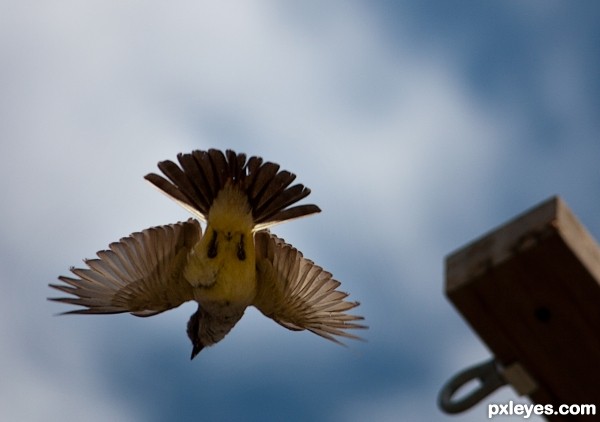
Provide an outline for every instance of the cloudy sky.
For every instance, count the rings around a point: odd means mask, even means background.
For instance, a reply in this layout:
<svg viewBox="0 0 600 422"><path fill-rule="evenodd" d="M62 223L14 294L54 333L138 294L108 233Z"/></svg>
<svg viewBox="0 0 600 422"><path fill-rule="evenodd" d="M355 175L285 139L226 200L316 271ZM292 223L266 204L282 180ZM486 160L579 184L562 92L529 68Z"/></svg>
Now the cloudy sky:
<svg viewBox="0 0 600 422"><path fill-rule="evenodd" d="M458 370L488 358L489 352L443 296L444 256L506 220L554 194L560 194L596 238L600 237L600 160L599 5L590 1L418 1L300 1L18 1L0 0L0 146L1 150L0 297L0 419L7 420L163 421L167 420L480 421L488 412L485 402L458 417L447 417L435 407L441 385ZM187 213L142 180L161 160L174 158L178 152L211 148L231 148L281 164L312 190L310 200L322 207L323 213L278 227L274 231L336 276L360 307L369 327L365 342L351 342L345 349L308 333L291 333L251 309L225 340L189 362L190 345L184 329L194 304L146 320L129 316L53 316L69 307L45 300L54 294L46 285L122 236L147 227L187 219ZM486 401L525 400L506 387Z"/></svg>

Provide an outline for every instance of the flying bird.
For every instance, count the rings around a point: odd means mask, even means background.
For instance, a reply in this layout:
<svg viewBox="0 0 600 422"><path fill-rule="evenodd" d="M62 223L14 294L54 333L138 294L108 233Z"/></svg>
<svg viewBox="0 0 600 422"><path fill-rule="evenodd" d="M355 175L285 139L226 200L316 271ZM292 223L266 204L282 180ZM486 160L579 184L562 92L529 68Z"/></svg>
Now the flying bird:
<svg viewBox="0 0 600 422"><path fill-rule="evenodd" d="M164 193L191 212L194 217L186 221L142 230L109 245L108 249L97 252L97 258L83 260L88 268L70 268L74 276L59 276L60 284L49 284L53 288L72 296L49 299L82 307L64 314L110 314L127 312L140 317L151 316L177 307L186 301L197 301L198 307L187 323L187 333L192 343L192 360L202 349L221 341L241 318L248 306L254 306L265 315L290 330L308 330L325 338L341 344L339 337L361 339L346 330L368 328L359 322L363 317L346 313L360 304L346 300L348 294L337 290L341 283L292 246L270 232L269 227L282 222L320 212L314 204L293 205L310 194L310 190L301 184L291 185L296 176L272 162L264 162L262 158L233 152L210 149L176 156L180 165L168 160L160 162L158 166L164 176L152 173L144 177ZM204 232L199 222L205 223Z"/></svg>

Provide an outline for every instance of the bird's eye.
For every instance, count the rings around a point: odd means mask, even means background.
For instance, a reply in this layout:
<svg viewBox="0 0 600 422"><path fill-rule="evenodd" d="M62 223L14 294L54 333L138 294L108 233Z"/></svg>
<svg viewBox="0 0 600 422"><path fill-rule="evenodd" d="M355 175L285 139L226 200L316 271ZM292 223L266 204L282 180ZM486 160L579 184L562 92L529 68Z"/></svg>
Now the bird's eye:
<svg viewBox="0 0 600 422"><path fill-rule="evenodd" d="M215 258L217 255L217 234L213 229L212 236L212 237L209 244L207 255L208 258Z"/></svg>
<svg viewBox="0 0 600 422"><path fill-rule="evenodd" d="M241 261L245 260L246 256L246 254L244 244L244 236L243 233L240 237L240 240L238 244L237 251L237 256L240 261Z"/></svg>

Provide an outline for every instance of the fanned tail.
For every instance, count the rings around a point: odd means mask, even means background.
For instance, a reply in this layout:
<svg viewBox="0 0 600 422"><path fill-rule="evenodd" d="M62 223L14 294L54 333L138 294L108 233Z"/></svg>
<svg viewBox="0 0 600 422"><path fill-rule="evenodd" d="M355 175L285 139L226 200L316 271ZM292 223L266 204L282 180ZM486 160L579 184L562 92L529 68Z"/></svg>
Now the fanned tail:
<svg viewBox="0 0 600 422"><path fill-rule="evenodd" d="M231 150L224 152L213 148L206 151L197 150L187 154L178 154L179 165L169 160L158 163L158 167L166 177L153 173L146 175L146 179L173 199L205 221L211 207L219 192L229 183L237 187L246 194L251 208L256 231L292 219L320 212L319 208L313 204L291 206L309 195L311 190L300 183L290 186L296 177L293 173L280 169L280 165L270 162L263 162L262 158L253 156L246 160L246 155L242 153L238 154Z"/></svg>

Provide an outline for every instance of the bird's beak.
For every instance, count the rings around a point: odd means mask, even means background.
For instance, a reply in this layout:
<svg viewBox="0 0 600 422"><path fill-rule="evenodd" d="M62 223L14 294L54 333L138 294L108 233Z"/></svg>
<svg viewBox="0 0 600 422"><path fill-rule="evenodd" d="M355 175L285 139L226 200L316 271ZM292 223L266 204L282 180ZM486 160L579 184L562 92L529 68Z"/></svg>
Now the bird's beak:
<svg viewBox="0 0 600 422"><path fill-rule="evenodd" d="M193 347L190 359L193 360L200 352L204 347L199 341L198 343L193 345Z"/></svg>

